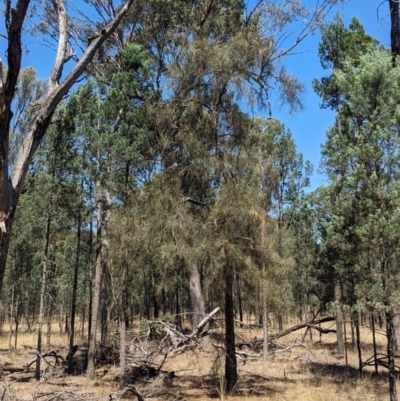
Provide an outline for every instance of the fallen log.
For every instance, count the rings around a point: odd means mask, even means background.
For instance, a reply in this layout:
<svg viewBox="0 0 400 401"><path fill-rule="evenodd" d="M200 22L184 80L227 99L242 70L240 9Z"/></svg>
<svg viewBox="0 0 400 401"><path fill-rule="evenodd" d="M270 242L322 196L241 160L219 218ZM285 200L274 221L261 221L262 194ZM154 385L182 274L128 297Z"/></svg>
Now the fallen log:
<svg viewBox="0 0 400 401"><path fill-rule="evenodd" d="M23 367L8 365L0 365L0 371L13 373L20 372L26 372L27 370L27 368Z"/></svg>

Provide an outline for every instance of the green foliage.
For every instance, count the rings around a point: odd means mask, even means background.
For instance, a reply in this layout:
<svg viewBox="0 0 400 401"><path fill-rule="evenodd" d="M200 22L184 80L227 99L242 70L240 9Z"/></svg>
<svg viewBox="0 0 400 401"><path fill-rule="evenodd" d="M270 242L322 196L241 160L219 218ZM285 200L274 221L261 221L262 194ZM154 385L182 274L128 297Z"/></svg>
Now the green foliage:
<svg viewBox="0 0 400 401"><path fill-rule="evenodd" d="M328 217L324 225L326 235L325 239L329 245L331 250L336 252L336 271L353 286L348 290L351 295L350 302L374 308L390 308L398 304L392 295L399 282L399 266L397 260L397 251L400 239L398 232L400 199L398 194L400 173L398 163L400 152L398 92L400 88L400 68L393 68L391 55L386 50L376 50L360 57L356 66L351 59L343 63L343 69L335 71L335 80L340 93L346 100L337 117L336 125L328 131L328 138L323 150L323 164L333 184L325 190L326 201L330 207Z"/></svg>
<svg viewBox="0 0 400 401"><path fill-rule="evenodd" d="M312 169L297 152L291 134L279 120L250 118L246 105L268 108L272 87L279 92L292 111L300 106L299 95L303 86L276 62L283 56L277 46L278 34L299 18L307 18L306 9L296 1L290 1L282 8L270 1L260 5L248 15L242 0L225 0L210 5L191 2L139 0L135 9L116 36L121 35L118 49L109 44L102 49L94 66L98 75L88 81L69 97L52 123L52 129L33 163L16 225L17 235L12 246L16 277L25 268L24 283L33 278L36 286L39 278L35 270L43 256L43 239L47 216L51 214L51 261L57 280L54 284L54 296L65 308L71 301L71 278L78 247L82 253L80 257L78 299L81 311L86 311L90 271L93 266L96 218L103 223L97 237L109 246L104 256L112 284L112 313L138 314L149 319L156 315L172 320L178 304L188 305L187 289L192 265L198 267L207 305L222 305L225 279L234 277L241 289L244 302L248 307L259 308L260 282L266 282L269 309L280 316L290 309L294 298L303 300L318 291L313 275L318 247L314 229L315 222L301 206ZM81 244L76 244L78 221L82 223ZM95 204L103 206L104 216L96 216ZM141 319L142 328L148 325L148 320Z"/></svg>
<svg viewBox="0 0 400 401"><path fill-rule="evenodd" d="M139 325L139 330L147 330L149 327L150 321L144 318L141 318Z"/></svg>
<svg viewBox="0 0 400 401"><path fill-rule="evenodd" d="M360 57L365 54L372 51L377 47L379 42L370 36L366 34L363 27L356 17L353 17L347 29L338 13L332 21L321 27L321 41L319 45L319 53L321 64L324 69L331 69L332 73L329 77L323 77L320 81L316 79L313 80L313 86L316 93L322 98L322 108L330 108L334 110L338 109L341 103L343 94L337 84L334 72L343 68L345 63L350 63L355 66L358 65Z"/></svg>

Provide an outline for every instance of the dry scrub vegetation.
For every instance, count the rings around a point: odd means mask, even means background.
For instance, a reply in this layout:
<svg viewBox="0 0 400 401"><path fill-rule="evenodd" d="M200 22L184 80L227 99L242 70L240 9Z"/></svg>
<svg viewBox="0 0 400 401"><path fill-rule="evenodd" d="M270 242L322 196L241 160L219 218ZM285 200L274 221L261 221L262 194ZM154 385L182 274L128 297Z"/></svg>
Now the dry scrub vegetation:
<svg viewBox="0 0 400 401"><path fill-rule="evenodd" d="M209 339L200 347L187 349L184 353L174 356L168 356L162 364L164 358L161 354L152 361L156 367L161 363L163 372L174 372L175 376L172 385L167 385L161 376L137 375L130 380L146 399L157 400L239 400L250 401L261 400L298 401L313 400L317 401L384 400L388 398L388 390L386 372L381 367L379 376L374 375L372 367L366 367L362 378L357 373L357 355L348 338L349 358L349 368L346 369L344 358L337 358L335 344L336 339L333 333L320 335L313 332L313 340L308 334L304 340L305 328L278 340L278 348L272 349L268 361L263 362L261 358L239 358L238 366L239 380L236 394L229 396L223 395L223 350L215 346L218 339ZM22 367L35 356L36 333L19 332L17 349L8 350L8 334L5 327L0 339L1 365L5 368L0 385L0 400L20 401L27 400L120 400L118 361L98 366L95 381L89 381L83 373L72 376L53 374L62 371L63 367L52 369L47 363L44 378L38 383L34 378L34 366L28 371L9 371L8 367ZM64 357L68 354L67 337L53 332L51 348ZM372 336L368 327L362 327L363 360L372 356ZM238 341L262 338L262 331L246 328L237 328ZM380 352L384 353L385 338L382 333L377 333L377 340L380 348ZM137 324L128 335L130 340L138 336ZM334 323L325 323L323 328L334 328ZM136 399L136 396L127 394L125 398Z"/></svg>

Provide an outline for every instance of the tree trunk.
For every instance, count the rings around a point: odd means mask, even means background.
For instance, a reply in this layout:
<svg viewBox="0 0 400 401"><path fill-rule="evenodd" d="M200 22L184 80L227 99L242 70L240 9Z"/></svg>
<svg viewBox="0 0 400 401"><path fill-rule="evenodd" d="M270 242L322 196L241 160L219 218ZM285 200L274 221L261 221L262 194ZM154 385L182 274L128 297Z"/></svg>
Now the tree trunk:
<svg viewBox="0 0 400 401"><path fill-rule="evenodd" d="M225 389L228 394L232 392L237 382L237 364L235 348L235 338L234 315L234 305L233 292L234 274L227 260L224 268L225 290L225 347L226 351L225 362Z"/></svg>
<svg viewBox="0 0 400 401"><path fill-rule="evenodd" d="M38 326L37 349L37 356L36 363L35 376L36 380L40 380L41 355L42 343L42 332L44 309L44 301L46 286L48 255L50 236L51 214L51 204L50 204L46 227L45 248L43 264L42 279L42 283L40 297L40 305L38 321Z"/></svg>
<svg viewBox="0 0 400 401"><path fill-rule="evenodd" d="M90 224L89 239L89 253L88 258L89 258L88 262L89 266L89 285L88 283L89 291L89 296L88 317L88 338L90 338L91 329L92 323L92 314L93 292L93 262L92 264L93 258L92 259L93 249L93 223L91 220Z"/></svg>
<svg viewBox="0 0 400 401"><path fill-rule="evenodd" d="M238 300L239 316L239 320L242 322L244 321L243 306L242 302L241 289L241 283L239 278L238 276L236 281L237 283L237 292ZM244 327L243 326L241 323L240 327Z"/></svg>
<svg viewBox="0 0 400 401"><path fill-rule="evenodd" d="M362 374L363 369L362 358L361 342L360 329L360 323L361 321L360 312L358 312L354 314L355 327L356 335L356 341L358 358L359 366L359 372L361 376Z"/></svg>
<svg viewBox="0 0 400 401"><path fill-rule="evenodd" d="M103 210L102 199L99 197L97 207L97 241L96 258L95 281L95 285L92 303L90 331L89 342L88 356L87 377L93 380L95 377L95 364L94 362L96 343L97 326L100 303L101 282L103 269L102 248L102 230Z"/></svg>
<svg viewBox="0 0 400 401"><path fill-rule="evenodd" d="M78 216L77 237L75 261L74 272L73 284L71 306L71 323L69 343L69 353L70 357L68 360L68 370L71 375L72 369L73 361L72 352L74 344L75 323L76 307L77 290L78 282L78 276L80 256L80 249L81 227L81 213L79 212Z"/></svg>
<svg viewBox="0 0 400 401"><path fill-rule="evenodd" d="M11 346L12 340L13 323L14 317L14 287L13 285L11 294L10 311L10 317L9 322L10 326L9 329L9 333L8 344L9 352L11 352L12 348L12 344Z"/></svg>
<svg viewBox="0 0 400 401"><path fill-rule="evenodd" d="M189 287L191 307L191 312L193 313L192 320L192 331L195 331L196 328L205 315L205 308L204 301L201 288L200 276L198 270L197 265L193 263L190 276L190 283Z"/></svg>
<svg viewBox="0 0 400 401"><path fill-rule="evenodd" d="M14 317L15 315L15 334L14 349L17 350L17 344L18 336L19 324L20 306L19 297L19 293L17 296L15 307L14 309L15 311Z"/></svg>
<svg viewBox="0 0 400 401"><path fill-rule="evenodd" d="M388 363L389 377L389 381L390 401L397 401L396 375L395 358L394 346L395 344L395 336L393 319L394 315L393 310L386 310L385 314L386 318L386 324L387 346Z"/></svg>
<svg viewBox="0 0 400 401"><path fill-rule="evenodd" d="M180 292L178 284L176 284L175 293L175 324L180 331L182 331L182 317L181 312L182 314L181 303L181 299Z"/></svg>
<svg viewBox="0 0 400 401"><path fill-rule="evenodd" d="M121 301L119 317L120 329L120 390L124 389L126 385L126 324L126 320L127 286L127 280L128 262L129 261L125 260L123 265L122 278Z"/></svg>
<svg viewBox="0 0 400 401"><path fill-rule="evenodd" d="M371 312L371 326L373 341L374 360L375 372L376 375L378 375L378 368L377 349L376 339L375 322L375 318L373 312Z"/></svg>
<svg viewBox="0 0 400 401"><path fill-rule="evenodd" d="M111 301L111 282L112 284L111 276L107 260L106 259L105 248L103 248L104 254L102 258L103 262L101 286L101 342L105 343L109 342L110 334L110 323ZM104 241L104 236L105 234L103 229L102 235Z"/></svg>
<svg viewBox="0 0 400 401"><path fill-rule="evenodd" d="M395 335L395 351L400 351L400 309L399 307L395 307L393 308L394 314L393 320Z"/></svg>
<svg viewBox="0 0 400 401"><path fill-rule="evenodd" d="M48 302L47 307L47 314L46 312L47 324L46 343L46 350L47 352L50 351L51 345L51 336L52 316L52 303L50 302Z"/></svg>
<svg viewBox="0 0 400 401"><path fill-rule="evenodd" d="M343 316L341 304L342 297L342 293L341 284L339 278L336 276L334 280L334 298L337 305L336 312L336 326L337 334L336 332L337 340L337 351L339 356L344 355L344 351L343 328Z"/></svg>
<svg viewBox="0 0 400 401"><path fill-rule="evenodd" d="M32 331L30 324L29 317L29 302L30 298L29 295L30 293L28 289L26 289L25 294L25 309L24 307L25 320L29 333L33 332Z"/></svg>
<svg viewBox="0 0 400 401"><path fill-rule="evenodd" d="M399 0L389 0L390 15L391 21L391 31L390 35L391 39L391 50L394 56L400 55L400 36L399 13Z"/></svg>
<svg viewBox="0 0 400 401"><path fill-rule="evenodd" d="M152 268L151 271L151 291L153 306L153 315L154 319L158 319L159 317L160 308L157 300L156 289L156 285L157 279L156 281L155 273L156 273L154 268Z"/></svg>

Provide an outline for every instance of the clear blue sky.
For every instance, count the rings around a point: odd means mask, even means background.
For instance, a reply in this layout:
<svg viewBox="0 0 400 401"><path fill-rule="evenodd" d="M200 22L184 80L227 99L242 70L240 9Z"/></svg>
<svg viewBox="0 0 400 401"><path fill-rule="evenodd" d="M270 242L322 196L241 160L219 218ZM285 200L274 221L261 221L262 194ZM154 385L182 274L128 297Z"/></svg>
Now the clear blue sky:
<svg viewBox="0 0 400 401"><path fill-rule="evenodd" d="M297 49L295 54L288 57L285 64L289 72L293 73L307 87L303 97L305 109L297 114L289 114L285 108L280 108L278 104L272 104L273 116L282 120L293 133L299 152L303 153L305 158L313 163L315 171L312 181L311 190L326 182L325 178L316 173L319 165L321 144L325 141L325 133L327 129L334 121L333 113L319 108L320 101L313 91L311 84L312 79L329 74L321 69L318 57L318 44L321 36L318 31L312 36L308 37ZM366 32L377 39L386 46L390 46L390 29L389 8L387 2L381 4L381 0L348 0L346 4L337 6L328 17L332 18L335 12L339 12L347 26L353 16L357 17L364 26ZM38 45L34 42L26 43L29 53L24 54L23 63L24 67L31 65L37 69L39 77L47 78L53 63L53 53L48 48ZM6 44L4 39L0 39L0 57L6 61L5 53ZM310 7L315 6L317 0L302 0L303 4ZM0 31L4 33L4 22L0 21ZM380 4L379 17L377 15L377 10ZM82 7L88 7L82 0ZM79 0L74 2L79 5Z"/></svg>

